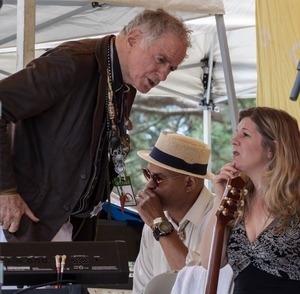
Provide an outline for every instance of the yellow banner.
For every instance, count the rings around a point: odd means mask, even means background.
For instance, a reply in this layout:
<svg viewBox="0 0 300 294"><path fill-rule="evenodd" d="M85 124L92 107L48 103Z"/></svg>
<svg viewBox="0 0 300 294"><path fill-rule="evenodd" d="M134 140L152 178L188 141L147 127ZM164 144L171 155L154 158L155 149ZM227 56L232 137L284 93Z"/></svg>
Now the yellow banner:
<svg viewBox="0 0 300 294"><path fill-rule="evenodd" d="M290 99L290 95L298 73L297 66L300 59L300 0L256 0L257 62L258 83L257 88L257 105L262 106L269 106L286 110L300 122L300 94L296 102Z"/></svg>

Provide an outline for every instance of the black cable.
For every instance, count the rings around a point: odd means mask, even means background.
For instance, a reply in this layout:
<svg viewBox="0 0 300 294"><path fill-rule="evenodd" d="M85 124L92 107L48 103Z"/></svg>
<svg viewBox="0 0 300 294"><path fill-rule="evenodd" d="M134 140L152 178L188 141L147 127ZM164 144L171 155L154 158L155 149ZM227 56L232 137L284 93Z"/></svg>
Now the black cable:
<svg viewBox="0 0 300 294"><path fill-rule="evenodd" d="M54 285L61 284L59 285L66 284L80 284L76 281L72 280L62 280L58 281L55 281L41 284L35 285L25 288L22 289L15 292L13 292L13 294L17 294L26 292L32 290L42 287Z"/></svg>

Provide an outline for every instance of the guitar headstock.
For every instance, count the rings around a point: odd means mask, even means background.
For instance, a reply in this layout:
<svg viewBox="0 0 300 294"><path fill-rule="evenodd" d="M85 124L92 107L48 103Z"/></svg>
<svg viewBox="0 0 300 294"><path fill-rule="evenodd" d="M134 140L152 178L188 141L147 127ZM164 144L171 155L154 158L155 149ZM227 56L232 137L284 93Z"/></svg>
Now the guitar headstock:
<svg viewBox="0 0 300 294"><path fill-rule="evenodd" d="M239 209L244 206L244 197L247 193L247 190L245 188L245 183L241 176L237 176L229 179L220 204L218 210L216 214L218 221L226 225L231 221L237 218Z"/></svg>

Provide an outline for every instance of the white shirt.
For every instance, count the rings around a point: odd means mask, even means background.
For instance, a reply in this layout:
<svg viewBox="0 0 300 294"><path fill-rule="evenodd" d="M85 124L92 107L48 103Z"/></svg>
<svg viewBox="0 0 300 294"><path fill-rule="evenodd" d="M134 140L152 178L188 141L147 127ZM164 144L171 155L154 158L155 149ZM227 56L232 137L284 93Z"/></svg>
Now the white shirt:
<svg viewBox="0 0 300 294"><path fill-rule="evenodd" d="M161 247L159 242L154 239L152 230L148 225L144 225L141 241L139 253L135 262L133 277L133 294L138 294L143 293L145 287L150 280L155 276L162 273L171 271L163 250ZM167 212L165 212L167 218L173 225L176 230L177 230L184 226L187 220L189 221L185 229L185 237L184 243L190 250L195 251L198 247L202 237L204 220L212 205L212 195L205 186L204 186L199 196L193 205L181 221L178 227L171 219Z"/></svg>
<svg viewBox="0 0 300 294"><path fill-rule="evenodd" d="M186 293L190 294L195 293L200 294L204 294L206 289L206 279L207 271L204 267L200 266L187 266L178 272L178 273L172 289L170 294L186 294ZM233 281L232 279L233 275L233 271L230 265L228 263L226 266L220 269L218 282L217 293L215 294L225 294L232 293L233 285Z"/></svg>

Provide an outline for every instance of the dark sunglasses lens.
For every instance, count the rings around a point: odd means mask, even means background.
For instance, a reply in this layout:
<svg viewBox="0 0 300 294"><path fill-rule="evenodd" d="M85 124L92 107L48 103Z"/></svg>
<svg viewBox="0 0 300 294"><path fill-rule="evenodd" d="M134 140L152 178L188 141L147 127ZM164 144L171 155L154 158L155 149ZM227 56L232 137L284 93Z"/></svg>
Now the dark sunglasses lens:
<svg viewBox="0 0 300 294"><path fill-rule="evenodd" d="M142 168L143 174L147 181L151 181L149 180L152 179L157 187L158 187L159 184L155 176L152 174L151 173L148 169L143 168L143 170Z"/></svg>
<svg viewBox="0 0 300 294"><path fill-rule="evenodd" d="M147 181L149 181L151 179L151 175L148 169L143 168L143 170L142 168L143 174Z"/></svg>

